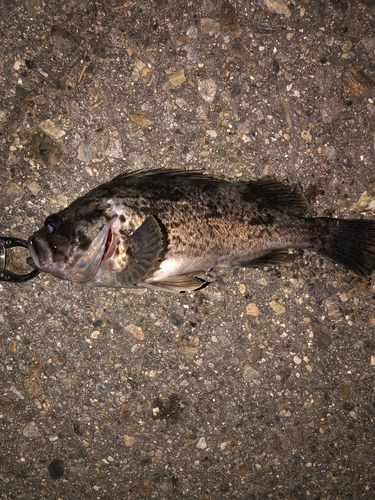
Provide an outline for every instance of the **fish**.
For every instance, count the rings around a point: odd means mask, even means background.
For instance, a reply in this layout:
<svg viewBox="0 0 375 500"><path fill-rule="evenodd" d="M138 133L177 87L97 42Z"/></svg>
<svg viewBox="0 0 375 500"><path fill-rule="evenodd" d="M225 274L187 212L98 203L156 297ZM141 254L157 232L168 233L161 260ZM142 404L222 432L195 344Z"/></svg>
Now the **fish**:
<svg viewBox="0 0 375 500"><path fill-rule="evenodd" d="M342 219L326 217L308 218L306 214L308 207L307 201L296 187L283 181L266 179L233 182L213 177L200 171L157 169L124 173L88 192L61 211L46 218L43 226L28 239L29 257L26 262L33 267L61 279L94 286L131 288L142 287L173 292L195 291L207 285L207 281L199 276L215 268L256 267L285 264L296 257L294 250L311 250L340 264L362 277L370 277L375 268L375 221L368 219Z"/></svg>

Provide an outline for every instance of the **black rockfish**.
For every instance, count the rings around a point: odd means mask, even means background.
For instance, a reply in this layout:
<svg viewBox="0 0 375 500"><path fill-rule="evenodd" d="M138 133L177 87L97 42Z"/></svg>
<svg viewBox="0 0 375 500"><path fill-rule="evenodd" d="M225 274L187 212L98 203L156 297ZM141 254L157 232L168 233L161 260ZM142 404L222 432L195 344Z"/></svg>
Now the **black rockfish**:
<svg viewBox="0 0 375 500"><path fill-rule="evenodd" d="M42 228L29 238L30 265L61 279L92 285L114 287L146 287L170 291L191 291L200 288L205 282L196 276L212 268L251 267L278 264L290 260L289 248L312 250L345 266L361 276L369 276L375 268L375 220L348 220L329 218L304 218L308 203L293 186L274 180L264 180L232 183L207 176L199 172L161 169L123 174L89 192L58 213L47 217Z"/></svg>

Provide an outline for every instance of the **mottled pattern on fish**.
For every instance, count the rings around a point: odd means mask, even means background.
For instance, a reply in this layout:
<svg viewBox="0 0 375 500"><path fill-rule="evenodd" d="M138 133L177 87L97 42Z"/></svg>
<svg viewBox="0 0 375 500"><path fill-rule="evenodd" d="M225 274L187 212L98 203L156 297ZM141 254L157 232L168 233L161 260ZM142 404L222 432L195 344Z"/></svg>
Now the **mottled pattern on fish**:
<svg viewBox="0 0 375 500"><path fill-rule="evenodd" d="M101 286L145 286L174 291L193 290L203 285L196 275L215 267L255 266L285 262L292 259L287 250L293 248L314 250L345 265L361 275L369 275L375 267L375 222L324 218L307 219L303 217L307 209L307 202L294 187L278 181L267 180L233 183L217 179L195 172L172 170L153 170L120 175L111 181L96 188L74 202L63 211L46 219L45 225L30 238L29 249L35 266L60 278Z"/></svg>

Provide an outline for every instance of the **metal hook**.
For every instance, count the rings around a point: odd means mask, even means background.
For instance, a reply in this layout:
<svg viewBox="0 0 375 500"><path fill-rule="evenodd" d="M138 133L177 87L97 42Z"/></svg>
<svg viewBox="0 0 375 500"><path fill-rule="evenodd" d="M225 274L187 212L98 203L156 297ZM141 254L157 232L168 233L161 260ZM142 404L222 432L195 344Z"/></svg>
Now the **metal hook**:
<svg viewBox="0 0 375 500"><path fill-rule="evenodd" d="M29 280L33 278L38 275L40 271L36 269L27 274L18 274L13 272L6 269L6 249L14 247L19 247L28 248L28 241L19 238L7 237L0 237L0 281L15 282L24 282Z"/></svg>

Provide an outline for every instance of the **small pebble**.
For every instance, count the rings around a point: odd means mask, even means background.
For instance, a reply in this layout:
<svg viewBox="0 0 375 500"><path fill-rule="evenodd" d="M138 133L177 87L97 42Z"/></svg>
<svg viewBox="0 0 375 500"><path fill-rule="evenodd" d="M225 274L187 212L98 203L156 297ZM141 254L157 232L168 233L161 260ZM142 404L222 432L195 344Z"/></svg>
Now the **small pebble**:
<svg viewBox="0 0 375 500"><path fill-rule="evenodd" d="M209 111L207 106L203 105L201 105L196 108L196 114L198 119L200 119L205 120L207 117Z"/></svg>
<svg viewBox="0 0 375 500"><path fill-rule="evenodd" d="M247 120L244 121L239 123L238 126L238 130L243 134L248 134L251 132L252 128L252 127L249 121ZM261 112L259 109L255 114L259 111ZM263 118L264 120L264 115ZM259 121L261 121L260 119Z"/></svg>
<svg viewBox="0 0 375 500"><path fill-rule="evenodd" d="M198 442L197 444L197 448L202 450L206 448L207 448L207 444L204 437L201 437Z"/></svg>
<svg viewBox="0 0 375 500"><path fill-rule="evenodd" d="M24 384L24 389L30 394L37 397L43 394L43 390L39 377L35 375L31 375L31 376L25 378L24 381L23 386Z"/></svg>
<svg viewBox="0 0 375 500"><path fill-rule="evenodd" d="M124 435L124 442L127 447L132 447L135 441L135 437L127 435Z"/></svg>
<svg viewBox="0 0 375 500"><path fill-rule="evenodd" d="M33 420L32 422L25 426L23 430L23 435L28 438L33 438L37 436L39 432L36 424Z"/></svg>
<svg viewBox="0 0 375 500"><path fill-rule="evenodd" d="M8 183L6 186L6 191L2 193L3 198L4 196L6 197L2 199L8 204L13 204L17 201L22 198L22 196L23 192L21 187L14 183Z"/></svg>
<svg viewBox="0 0 375 500"><path fill-rule="evenodd" d="M244 368L243 373L243 377L245 381L249 381L257 379L260 377L260 373L249 365L246 365Z"/></svg>
<svg viewBox="0 0 375 500"><path fill-rule="evenodd" d="M360 43L361 43L370 56L370 57L374 58L375 56L375 37L368 37L370 38L366 38L362 39Z"/></svg>
<svg viewBox="0 0 375 500"><path fill-rule="evenodd" d="M187 31L186 33L189 38L193 39L197 38L198 32L198 30L196 26L190 26Z"/></svg>
<svg viewBox="0 0 375 500"><path fill-rule="evenodd" d="M82 142L79 146L78 149L77 159L80 161L87 163L91 162L92 158L92 155L93 147L91 143ZM93 171L90 168L91 172ZM89 174L92 175L92 174L93 173Z"/></svg>
<svg viewBox="0 0 375 500"><path fill-rule="evenodd" d="M113 137L109 137L107 144L107 147L105 152L106 156L110 157L111 158L122 158L123 156L123 152L122 148L121 141Z"/></svg>
<svg viewBox="0 0 375 500"><path fill-rule="evenodd" d="M304 130L303 132L302 130L301 136L306 142L311 143L312 141L312 136L310 130Z"/></svg>
<svg viewBox="0 0 375 500"><path fill-rule="evenodd" d="M202 19L201 20L201 30L203 34L208 34L211 36L215 35L217 37L220 33L221 29L220 24L219 22L216 22L212 19L208 18L204 18Z"/></svg>
<svg viewBox="0 0 375 500"><path fill-rule="evenodd" d="M287 0L265 0L266 5L271 12L275 12L276 14L285 15L285 17L289 18L292 14L290 9L288 8L287 4Z"/></svg>
<svg viewBox="0 0 375 500"><path fill-rule="evenodd" d="M89 90L90 95L96 100L98 99L100 95L99 91L95 88L94 87L90 87Z"/></svg>
<svg viewBox="0 0 375 500"><path fill-rule="evenodd" d="M16 352L16 349L17 345L15 341L11 341L8 346L8 350L14 352Z"/></svg>
<svg viewBox="0 0 375 500"><path fill-rule="evenodd" d="M335 160L337 157L337 152L335 147L334 146L326 145L325 147L324 145L323 151L328 160Z"/></svg>
<svg viewBox="0 0 375 500"><path fill-rule="evenodd" d="M73 449L72 453L78 458L85 458L87 455L87 453L84 446L82 445L80 445Z"/></svg>
<svg viewBox="0 0 375 500"><path fill-rule="evenodd" d="M216 138L217 136L217 132L214 130L207 130L206 132L208 136L212 138Z"/></svg>
<svg viewBox="0 0 375 500"><path fill-rule="evenodd" d="M246 313L251 316L259 316L259 309L255 303L251 303L246 306Z"/></svg>
<svg viewBox="0 0 375 500"><path fill-rule="evenodd" d="M134 69L138 71L139 72L140 72L144 69L146 65L141 60L137 59L134 64Z"/></svg>
<svg viewBox="0 0 375 500"><path fill-rule="evenodd" d="M178 327L182 325L184 322L184 317L179 314L175 312L172 312L170 316L170 320L173 325Z"/></svg>
<svg viewBox="0 0 375 500"><path fill-rule="evenodd" d="M132 114L131 117L130 117L133 122L141 126L141 127L145 127L149 126L152 122L148 119L140 115L134 114Z"/></svg>
<svg viewBox="0 0 375 500"><path fill-rule="evenodd" d="M202 80L198 81L198 91L203 99L207 102L213 102L215 98L217 87L216 82L212 79L208 79L206 80Z"/></svg>
<svg viewBox="0 0 375 500"><path fill-rule="evenodd" d="M352 42L350 40L346 40L348 41L345 41L341 48L344 53L346 53L350 51L352 47Z"/></svg>
<svg viewBox="0 0 375 500"><path fill-rule="evenodd" d="M189 359L193 359L196 355L198 351L198 349L193 347L185 346L181 346L178 351Z"/></svg>
<svg viewBox="0 0 375 500"><path fill-rule="evenodd" d="M64 463L62 459L58 458L57 458L53 460L52 460L48 467L49 474L51 478L56 480L63 476L64 472Z"/></svg>
<svg viewBox="0 0 375 500"><path fill-rule="evenodd" d="M220 335L219 338L220 344L224 347L229 347L231 344L230 340L225 336L224 335Z"/></svg>
<svg viewBox="0 0 375 500"><path fill-rule="evenodd" d="M275 313L280 315L281 314L285 313L286 311L285 307L280 304L279 303L275 301L271 301L269 304L269 305L273 310Z"/></svg>
<svg viewBox="0 0 375 500"><path fill-rule="evenodd" d="M250 471L250 469L246 463L241 463L237 468L237 470L238 474L242 476L248 474Z"/></svg>
<svg viewBox="0 0 375 500"><path fill-rule="evenodd" d="M352 205L352 209L356 210L360 212L371 211L375 211L375 196L372 194L366 191L364 192L363 192L358 201Z"/></svg>
<svg viewBox="0 0 375 500"><path fill-rule="evenodd" d="M358 96L367 91L371 89L375 86L375 82L371 76L370 76L361 69L357 67L352 67L345 72L343 76L343 84L346 90L347 90Z"/></svg>
<svg viewBox="0 0 375 500"><path fill-rule="evenodd" d="M176 98L176 104L179 108L183 108L183 107L187 106L187 102L182 98L178 98L180 97Z"/></svg>
<svg viewBox="0 0 375 500"><path fill-rule="evenodd" d="M137 325L131 324L126 327L125 326L125 331L131 334L134 338L138 340L143 341L145 337L144 336L144 332L143 334L142 328L135 326Z"/></svg>
<svg viewBox="0 0 375 500"><path fill-rule="evenodd" d="M349 207L349 203L348 200L344 199L339 199L337 202L337 206L340 208L347 208Z"/></svg>
<svg viewBox="0 0 375 500"><path fill-rule="evenodd" d="M173 74L169 77L169 81L175 86L177 86L185 82L186 80L186 78L184 74L184 69L181 70Z"/></svg>
<svg viewBox="0 0 375 500"><path fill-rule="evenodd" d="M40 190L42 189L40 185L36 182L33 181L29 183L28 182L27 186L29 190L30 190L33 195L37 195Z"/></svg>
<svg viewBox="0 0 375 500"><path fill-rule="evenodd" d="M43 133L52 138L56 140L60 139L65 135L65 131L64 131L56 126L49 118L48 120L39 123L39 128Z"/></svg>

